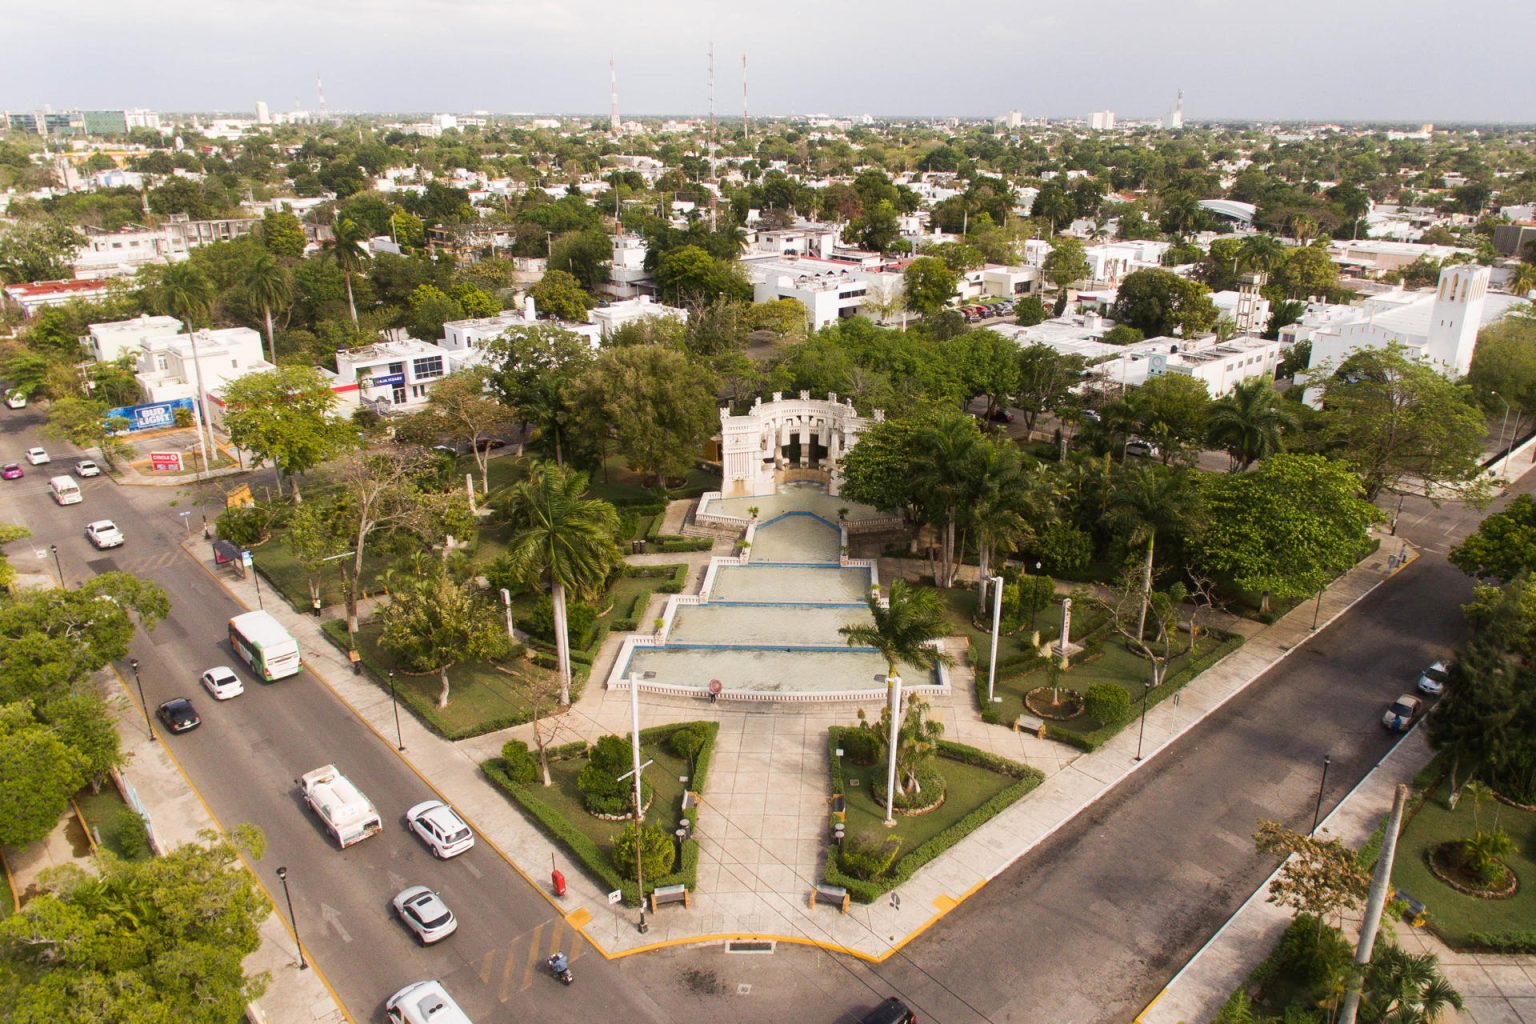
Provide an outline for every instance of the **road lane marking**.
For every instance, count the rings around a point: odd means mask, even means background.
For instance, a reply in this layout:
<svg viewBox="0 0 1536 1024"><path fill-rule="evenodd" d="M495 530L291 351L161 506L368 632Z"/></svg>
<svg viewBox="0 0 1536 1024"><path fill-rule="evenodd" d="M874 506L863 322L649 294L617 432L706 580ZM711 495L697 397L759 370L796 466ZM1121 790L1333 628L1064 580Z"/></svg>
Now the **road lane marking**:
<svg viewBox="0 0 1536 1024"><path fill-rule="evenodd" d="M478 973L479 978L482 984L488 984L491 976L494 962L498 951L490 950L482 957L480 969Z"/></svg>
<svg viewBox="0 0 1536 1024"><path fill-rule="evenodd" d="M511 982L517 963L514 953L516 942L507 949L501 983L498 994L498 1002L505 1003L509 999ZM523 983L519 991L527 988L530 983L535 945L540 928L535 930L533 939L530 941L528 962L525 970Z"/></svg>
<svg viewBox="0 0 1536 1024"><path fill-rule="evenodd" d="M349 933L341 924L339 911L323 902L321 906L322 918L326 925L334 929L345 943L351 943L352 939Z"/></svg>
<svg viewBox="0 0 1536 1024"><path fill-rule="evenodd" d="M532 984L537 963L539 959L539 938L547 922L541 922L529 936L527 952L525 959L525 967L519 991L526 991ZM509 950L509 963L512 959L511 950ZM505 1001L505 995L502 1000Z"/></svg>

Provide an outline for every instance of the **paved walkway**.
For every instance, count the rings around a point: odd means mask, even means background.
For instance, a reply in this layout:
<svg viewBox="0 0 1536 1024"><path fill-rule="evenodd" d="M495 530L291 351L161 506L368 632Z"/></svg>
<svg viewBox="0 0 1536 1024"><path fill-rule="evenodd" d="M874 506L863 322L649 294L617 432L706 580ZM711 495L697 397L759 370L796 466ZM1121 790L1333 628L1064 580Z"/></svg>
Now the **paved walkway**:
<svg viewBox="0 0 1536 1024"><path fill-rule="evenodd" d="M127 763L120 773L129 804L136 803L149 820L151 841L158 853L186 843L200 841L198 832L221 829L163 742L151 742L146 735L143 713L126 684L110 670L101 674L102 689L115 713ZM267 991L250 1009L250 1020L257 1024L338 1024L349 1019L318 969L298 970L294 938L275 900L273 910L259 928L263 943L243 964L248 977L265 972L271 977Z"/></svg>
<svg viewBox="0 0 1536 1024"><path fill-rule="evenodd" d="M952 848L898 889L900 898L856 907L847 915L805 904L810 885L820 877L821 841L828 824L824 729L855 720L852 707L742 707L643 697L642 726L698 719L719 721L722 734L705 796L701 835L701 885L690 909L668 908L652 919L648 935L637 933L634 910L609 905L605 893L579 870L567 871L571 890L562 905L593 943L610 957L670 944L731 937L768 937L823 946L878 961L890 955L1172 742L1310 636L1314 608L1310 602L1253 635L1248 643L1185 687L1178 702L1167 700L1147 714L1143 761L1136 761L1137 730L1129 728L1092 755L983 722L972 705L971 675L963 667L954 674L952 694L933 707L949 738L1032 764L1048 775L1041 787ZM554 845L482 777L477 766L510 738L530 738L529 725L457 743L441 740L408 715L401 717L407 761L480 829L490 843L542 889ZM386 690L351 672L343 656L321 635L318 621L269 601L272 610L301 641L307 666L379 734L393 739L394 719ZM561 724L559 742L629 731L629 695L609 693L593 681ZM1322 599L1320 625L1334 618L1388 577L1387 550L1382 550L1332 585ZM655 555L643 561L690 563L688 591L697 591L701 557ZM256 604L249 581L222 581L251 608ZM194 536L186 546L206 564L211 556L207 543ZM599 658L591 679L604 679L606 658Z"/></svg>

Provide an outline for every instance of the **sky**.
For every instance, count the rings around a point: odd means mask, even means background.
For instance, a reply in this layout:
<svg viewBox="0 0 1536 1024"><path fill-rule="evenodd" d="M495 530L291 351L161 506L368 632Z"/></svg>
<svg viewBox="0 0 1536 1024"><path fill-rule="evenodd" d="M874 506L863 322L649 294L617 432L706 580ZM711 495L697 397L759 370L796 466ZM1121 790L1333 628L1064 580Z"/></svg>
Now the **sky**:
<svg viewBox="0 0 1536 1024"><path fill-rule="evenodd" d="M1530 59L1530 0L1099 0L1091 5L1060 0L883 0L877 3L708 0L71 0L67 3L12 3L0 15L0 28L10 42L0 63L0 110L145 107L163 111L252 111L258 99L274 110L316 109L319 78L329 112L533 112L607 115L609 53L617 63L621 115L702 114L709 108L707 51L714 42L716 115L739 118L742 110L742 53L748 54L751 113L987 117L1017 109L1027 116L1076 117L1107 108L1123 119L1162 116L1183 88L1186 120L1359 120L1536 123L1536 74Z"/></svg>

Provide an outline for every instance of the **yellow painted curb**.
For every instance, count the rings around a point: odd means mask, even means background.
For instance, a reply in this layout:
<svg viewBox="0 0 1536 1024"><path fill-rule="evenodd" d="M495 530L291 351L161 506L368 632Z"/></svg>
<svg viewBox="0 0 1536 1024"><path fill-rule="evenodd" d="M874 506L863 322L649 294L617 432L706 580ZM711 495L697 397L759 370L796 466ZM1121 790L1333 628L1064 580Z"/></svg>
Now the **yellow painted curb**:
<svg viewBox="0 0 1536 1024"><path fill-rule="evenodd" d="M569 925L579 930L592 921L593 916L589 911L584 908L580 908L567 914L564 919Z"/></svg>
<svg viewBox="0 0 1536 1024"><path fill-rule="evenodd" d="M189 788L197 798L217 830L226 840L230 840L228 832L167 744L162 741L160 745ZM241 862L271 904L273 911L298 948L305 949L282 913L281 909L247 857L245 851L235 846ZM350 1024L358 1024L312 955L304 950L311 968L330 994L337 1007ZM114 675L133 704L133 693L115 665L110 665Z"/></svg>
<svg viewBox="0 0 1536 1024"><path fill-rule="evenodd" d="M1138 1014L1133 1020L1133 1024L1142 1024L1144 1016L1151 1011L1160 1000L1167 992L1166 987L1157 993L1153 998Z"/></svg>

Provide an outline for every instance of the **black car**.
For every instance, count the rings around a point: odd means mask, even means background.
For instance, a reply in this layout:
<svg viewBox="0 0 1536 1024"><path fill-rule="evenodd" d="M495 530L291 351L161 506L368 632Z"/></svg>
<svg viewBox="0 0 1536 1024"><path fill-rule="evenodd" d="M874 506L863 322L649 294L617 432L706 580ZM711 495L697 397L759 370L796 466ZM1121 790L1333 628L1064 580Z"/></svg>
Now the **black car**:
<svg viewBox="0 0 1536 1024"><path fill-rule="evenodd" d="M859 1024L916 1024L917 1016L899 999L891 997L860 1018Z"/></svg>
<svg viewBox="0 0 1536 1024"><path fill-rule="evenodd" d="M172 733L186 732L200 725L200 718L190 700L183 698L177 698L161 704L157 710L157 716Z"/></svg>
<svg viewBox="0 0 1536 1024"><path fill-rule="evenodd" d="M467 443L463 446L466 453L475 450L482 452L490 450L497 450L506 447L507 443L504 439L498 438L483 438L477 440L472 443Z"/></svg>

